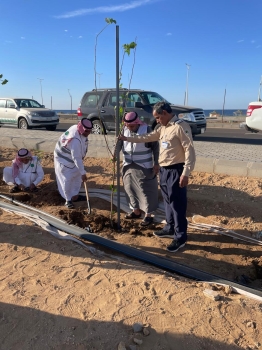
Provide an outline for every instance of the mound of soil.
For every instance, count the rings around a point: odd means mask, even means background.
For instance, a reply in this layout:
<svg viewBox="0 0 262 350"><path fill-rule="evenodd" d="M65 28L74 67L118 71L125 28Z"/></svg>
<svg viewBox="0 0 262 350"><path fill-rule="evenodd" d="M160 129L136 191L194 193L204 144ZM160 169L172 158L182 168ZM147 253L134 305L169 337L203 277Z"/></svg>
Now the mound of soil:
<svg viewBox="0 0 262 350"><path fill-rule="evenodd" d="M111 207L109 202L98 198L91 198L92 213L88 215L85 201L75 203L75 209L71 210L64 207L64 200L57 191L56 186L52 154L41 152L40 156L45 174L44 181L40 184L38 193L21 193L12 194L14 198L58 217L82 228L90 227L94 233L109 239L151 252L158 255L167 257L175 261L224 278L246 284L251 287L262 290L262 245L250 244L244 241L234 239L217 233L189 228L188 233L188 241L185 247L176 253L169 253L165 249L171 239L159 239L151 234L155 230L160 229L164 226L158 222L144 228L140 226L140 220L128 220L124 218L124 213L121 213L121 233L117 228L117 214L113 213L113 220L110 220ZM262 221L261 217L262 209L262 179L193 172L190 178L188 189L188 219L190 224L194 215L198 223L214 224L234 231L244 236L262 239ZM112 164L110 160L91 158L87 157L85 163L89 179L87 188L109 189L112 182ZM14 156L14 151L10 149L1 149L0 170L9 165ZM1 180L1 193L9 195L9 187ZM161 195L159 191L159 198L161 201ZM116 212L115 206L112 211Z"/></svg>

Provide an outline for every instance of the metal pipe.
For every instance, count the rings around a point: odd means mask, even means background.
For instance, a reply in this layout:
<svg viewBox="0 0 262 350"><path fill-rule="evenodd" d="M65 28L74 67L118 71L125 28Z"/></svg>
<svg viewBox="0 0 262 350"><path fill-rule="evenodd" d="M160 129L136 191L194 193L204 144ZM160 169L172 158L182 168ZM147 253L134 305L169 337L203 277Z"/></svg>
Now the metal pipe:
<svg viewBox="0 0 262 350"><path fill-rule="evenodd" d="M237 292L245 295L257 300L262 301L262 291L251 288L241 284L236 283L232 281L221 278L218 276L214 275L174 262L174 261L157 256L151 253L112 241L94 234L90 234L86 233L86 230L68 224L39 210L36 210L41 213L40 218L47 221L51 225L60 230L78 237L84 240L101 245L107 248L109 248L130 257L134 258L162 269L168 271L175 273L194 280L225 285L229 285ZM0 206L14 210L14 205L0 201ZM36 211L33 207L27 206L31 211ZM22 203L16 201L17 204L21 205ZM26 213L31 214L26 209ZM1 197L7 197L0 195Z"/></svg>
<svg viewBox="0 0 262 350"><path fill-rule="evenodd" d="M116 25L116 98L117 102L116 111L116 135L118 138L119 132L120 121L119 118L119 27L120 26ZM120 220L120 156L119 152L116 152L117 154L116 168L117 180L117 225L119 231L121 229Z"/></svg>

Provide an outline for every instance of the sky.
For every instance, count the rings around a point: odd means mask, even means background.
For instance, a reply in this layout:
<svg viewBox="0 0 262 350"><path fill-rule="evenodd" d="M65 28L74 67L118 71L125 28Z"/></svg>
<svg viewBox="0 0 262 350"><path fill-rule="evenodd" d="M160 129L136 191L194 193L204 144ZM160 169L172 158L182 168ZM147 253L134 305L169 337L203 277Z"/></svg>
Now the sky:
<svg viewBox="0 0 262 350"><path fill-rule="evenodd" d="M121 83L123 87L156 91L171 103L184 105L187 90L188 105L209 109L241 109L245 110L250 102L258 99L262 70L262 0L73 0L0 0L1 15L0 26L0 74L9 81L6 85L0 85L0 97L32 97L49 108L58 109L71 109L76 110L84 93L96 87L103 88L116 87L116 34L119 30L119 58L121 70ZM123 57L123 44L137 43L136 49ZM107 25L105 18L112 18L117 22Z"/></svg>

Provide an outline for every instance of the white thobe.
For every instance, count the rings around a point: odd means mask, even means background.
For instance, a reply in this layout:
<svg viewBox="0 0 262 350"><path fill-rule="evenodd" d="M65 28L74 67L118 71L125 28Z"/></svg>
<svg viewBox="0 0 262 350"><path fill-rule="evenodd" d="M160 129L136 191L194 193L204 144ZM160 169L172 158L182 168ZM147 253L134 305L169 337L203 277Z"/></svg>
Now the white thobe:
<svg viewBox="0 0 262 350"><path fill-rule="evenodd" d="M74 163L74 167L67 167L60 162L60 157L54 153L54 161L56 177L58 189L61 196L67 201L71 200L73 196L78 195L81 187L82 181L82 175L86 174L84 167L82 156L83 152L82 148L80 147L79 140L74 138L67 144L67 149L71 151L71 156ZM87 138L79 134L81 143L86 144L86 151L87 149Z"/></svg>
<svg viewBox="0 0 262 350"><path fill-rule="evenodd" d="M21 184L25 186L25 187L29 187L32 183L36 186L43 180L44 176L44 172L42 167L36 156L33 156L32 159L34 161L30 161L26 164L22 163L20 168L19 169L17 177L14 180L13 175L12 167L5 167L3 171L3 180L9 185L15 185L13 184L21 185Z"/></svg>

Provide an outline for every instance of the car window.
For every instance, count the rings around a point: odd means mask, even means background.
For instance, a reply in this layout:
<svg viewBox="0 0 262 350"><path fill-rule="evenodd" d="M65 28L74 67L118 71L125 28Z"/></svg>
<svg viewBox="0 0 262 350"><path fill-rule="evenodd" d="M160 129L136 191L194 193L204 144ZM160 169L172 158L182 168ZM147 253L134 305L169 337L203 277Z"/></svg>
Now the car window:
<svg viewBox="0 0 262 350"><path fill-rule="evenodd" d="M42 108L42 104L41 106L37 101L30 99L15 99L15 101L19 108Z"/></svg>
<svg viewBox="0 0 262 350"><path fill-rule="evenodd" d="M20 103L20 108L28 108L28 101L26 100L21 100Z"/></svg>
<svg viewBox="0 0 262 350"><path fill-rule="evenodd" d="M6 102L6 100L0 99L0 108L5 108Z"/></svg>
<svg viewBox="0 0 262 350"><path fill-rule="evenodd" d="M42 108L42 104L41 106L37 101L33 100L29 100L27 101L29 109L30 107L33 108Z"/></svg>
<svg viewBox="0 0 262 350"><path fill-rule="evenodd" d="M115 107L117 104L117 99L116 92L111 92L113 93L110 93L106 102L107 107L108 106ZM123 101L123 97L120 92L119 97L119 102L121 105Z"/></svg>
<svg viewBox="0 0 262 350"><path fill-rule="evenodd" d="M94 108L96 107L101 96L101 94L97 93L90 93L92 94L88 94L82 102L81 105L84 107L90 107Z"/></svg>
<svg viewBox="0 0 262 350"><path fill-rule="evenodd" d="M10 108L11 105L14 106L14 101L12 100L7 100L6 102L7 108Z"/></svg>
<svg viewBox="0 0 262 350"><path fill-rule="evenodd" d="M134 92L130 92L129 94L128 92L126 103L126 107L135 107L135 102L142 102L142 100L139 94Z"/></svg>
<svg viewBox="0 0 262 350"><path fill-rule="evenodd" d="M145 100L147 104L153 105L158 102L164 101L169 102L162 97L162 96L155 92L141 92L141 93L143 100Z"/></svg>

